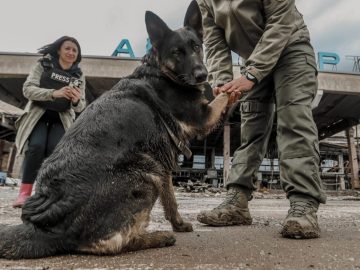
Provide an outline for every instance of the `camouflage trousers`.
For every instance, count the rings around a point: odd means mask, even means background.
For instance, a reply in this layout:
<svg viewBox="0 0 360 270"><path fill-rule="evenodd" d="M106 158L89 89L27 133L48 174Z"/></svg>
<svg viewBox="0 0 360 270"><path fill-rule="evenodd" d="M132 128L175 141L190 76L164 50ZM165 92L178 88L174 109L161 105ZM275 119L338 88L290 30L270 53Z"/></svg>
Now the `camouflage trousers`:
<svg viewBox="0 0 360 270"><path fill-rule="evenodd" d="M319 202L325 203L326 197L323 191L319 173L319 150L317 129L313 119L311 105L317 90L317 74L316 63L313 49L307 41L288 46L283 52L272 73L255 86L241 98L240 108L241 116L241 145L235 152L227 184L237 184L251 191L255 189L256 174L265 155L275 116L276 116L276 130L280 170L280 179L282 186L288 197L294 194L311 196Z"/></svg>

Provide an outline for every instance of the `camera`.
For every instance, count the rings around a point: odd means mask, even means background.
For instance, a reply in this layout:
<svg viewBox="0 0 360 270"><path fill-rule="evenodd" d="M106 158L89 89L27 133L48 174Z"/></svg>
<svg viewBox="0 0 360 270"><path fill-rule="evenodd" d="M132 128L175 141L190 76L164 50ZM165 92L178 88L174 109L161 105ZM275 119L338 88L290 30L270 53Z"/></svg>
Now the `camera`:
<svg viewBox="0 0 360 270"><path fill-rule="evenodd" d="M83 82L79 79L75 78L71 78L70 81L69 86L72 87L80 87Z"/></svg>

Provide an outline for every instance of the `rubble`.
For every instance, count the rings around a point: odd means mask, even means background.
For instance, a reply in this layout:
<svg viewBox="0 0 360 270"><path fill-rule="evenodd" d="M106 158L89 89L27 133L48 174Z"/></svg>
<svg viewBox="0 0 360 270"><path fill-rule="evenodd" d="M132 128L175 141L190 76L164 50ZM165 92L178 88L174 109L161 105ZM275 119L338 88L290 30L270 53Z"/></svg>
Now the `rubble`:
<svg viewBox="0 0 360 270"><path fill-rule="evenodd" d="M21 180L19 179L14 178L6 177L5 179L1 179L0 182L0 186L14 186L12 187L19 185L17 184L21 182Z"/></svg>
<svg viewBox="0 0 360 270"><path fill-rule="evenodd" d="M197 180L193 181L191 180L186 181L188 182L179 182L177 183L180 188L177 189L178 192L182 192L199 193L205 193L207 192L217 194L217 193L221 194L222 192L226 192L226 191L222 186L221 184L221 187L215 187L214 185L203 182Z"/></svg>

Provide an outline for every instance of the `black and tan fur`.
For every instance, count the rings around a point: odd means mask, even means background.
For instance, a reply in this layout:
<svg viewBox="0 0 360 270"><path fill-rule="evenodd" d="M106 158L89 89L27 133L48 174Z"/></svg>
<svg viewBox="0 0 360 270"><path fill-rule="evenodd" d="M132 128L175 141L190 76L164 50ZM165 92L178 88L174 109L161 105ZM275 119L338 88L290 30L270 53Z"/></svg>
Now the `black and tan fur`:
<svg viewBox="0 0 360 270"><path fill-rule="evenodd" d="M185 19L184 28L174 31L170 30L160 18L151 12L146 12L146 25L153 47L152 51L144 57L144 63L129 76L120 80L116 86L87 107L63 138L53 153L44 163L38 174L36 192L25 204L22 210L22 225L0 229L0 257L13 259L28 258L36 258L69 253L116 254L121 252L174 245L175 239L172 232L146 232L151 209L159 196L164 208L165 216L170 222L174 231L181 232L192 232L192 225L184 221L178 212L172 184L171 172L177 165L177 158L180 153L167 132L164 122L179 139L186 142L198 135L204 136L212 130L219 120L228 100L226 95L220 95L210 104L203 97L202 89L207 74L202 60L201 27L201 16L195 0L189 7Z"/></svg>

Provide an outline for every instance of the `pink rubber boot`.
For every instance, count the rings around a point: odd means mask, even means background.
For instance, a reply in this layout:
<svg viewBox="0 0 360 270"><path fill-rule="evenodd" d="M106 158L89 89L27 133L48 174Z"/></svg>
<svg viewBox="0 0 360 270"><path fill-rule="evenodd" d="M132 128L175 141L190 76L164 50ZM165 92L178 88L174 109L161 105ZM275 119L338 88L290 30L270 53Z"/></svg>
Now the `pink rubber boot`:
<svg viewBox="0 0 360 270"><path fill-rule="evenodd" d="M22 208L23 205L26 199L31 196L33 184L24 184L22 183L20 187L19 195L18 197L13 204L13 208Z"/></svg>

